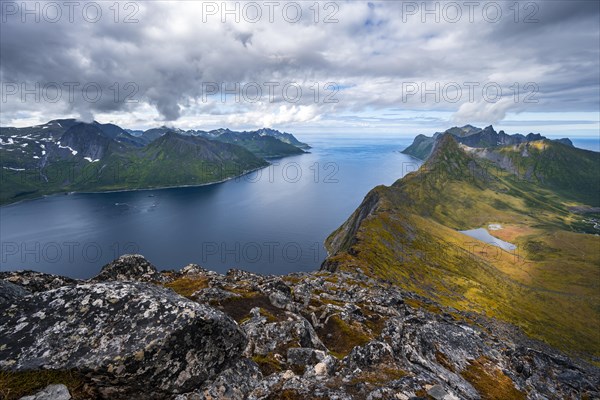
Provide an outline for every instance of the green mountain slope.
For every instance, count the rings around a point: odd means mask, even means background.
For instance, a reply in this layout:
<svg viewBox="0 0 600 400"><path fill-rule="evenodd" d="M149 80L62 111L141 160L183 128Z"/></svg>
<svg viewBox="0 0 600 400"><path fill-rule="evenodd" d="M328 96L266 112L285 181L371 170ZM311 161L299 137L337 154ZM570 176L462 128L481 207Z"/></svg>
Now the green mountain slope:
<svg viewBox="0 0 600 400"><path fill-rule="evenodd" d="M0 203L7 203L59 192L122 190L204 184L221 181L267 165L269 164L240 146L210 140L200 137L181 135L171 131L159 137L142 148L139 143L130 141L128 133L117 132L113 128L108 135L100 124L71 124L60 133L59 128L22 132L9 130L10 136L0 136L3 144L0 148Z"/></svg>
<svg viewBox="0 0 600 400"><path fill-rule="evenodd" d="M173 132L169 132L155 140L139 152L122 159L122 164L126 167L118 178L129 186L140 187L154 187L188 185L195 185L224 180L268 165L268 163L240 146L218 142L199 137L185 136ZM116 185L123 184L117 181Z"/></svg>
<svg viewBox="0 0 600 400"><path fill-rule="evenodd" d="M565 198L572 199L594 206L600 206L600 181L598 177L600 166L600 153L576 148L557 141L543 140L524 143L514 146L508 146L497 149L491 159L507 166L516 172L520 178L529 181L534 181L558 193ZM489 153L484 157L490 157Z"/></svg>
<svg viewBox="0 0 600 400"><path fill-rule="evenodd" d="M600 238L593 224L581 222L586 217L571 212L572 207L598 206L597 199L587 191L598 182L599 169L544 170L545 163L556 165L585 165L598 161L598 154L544 141L530 143L528 155L517 151L520 147L501 148L498 153L466 151L451 134L444 134L437 142L429 158L419 171L409 174L389 187L379 186L371 191L350 218L327 239L326 246L331 255L321 267L328 270L352 270L359 268L368 274L382 278L448 306L481 313L515 324L531 336L563 349L584 354L588 357L600 357ZM462 234L458 230L487 228L491 223L503 227L490 233L498 238L517 245L517 251L509 252ZM493 158L499 154L533 167L539 172L525 178ZM576 188L562 178L567 175L586 188Z"/></svg>
<svg viewBox="0 0 600 400"><path fill-rule="evenodd" d="M304 154L303 150L296 146L282 141L272 136L266 135L261 135L256 132L238 132L228 131L213 139L221 142L235 144L243 147L250 151L258 157L282 157L291 155Z"/></svg>
<svg viewBox="0 0 600 400"><path fill-rule="evenodd" d="M402 151L402 153L410 155L421 160L427 159L432 151L435 140L434 138L430 137L420 134L414 140L412 144Z"/></svg>

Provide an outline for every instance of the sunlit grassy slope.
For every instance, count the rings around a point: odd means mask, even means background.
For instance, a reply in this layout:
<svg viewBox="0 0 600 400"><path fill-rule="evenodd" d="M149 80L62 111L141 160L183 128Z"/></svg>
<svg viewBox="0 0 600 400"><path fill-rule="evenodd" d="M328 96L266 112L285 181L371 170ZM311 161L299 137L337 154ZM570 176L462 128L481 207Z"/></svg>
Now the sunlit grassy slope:
<svg viewBox="0 0 600 400"><path fill-rule="evenodd" d="M463 149L447 134L438 143L430 158L419 171L408 175L389 187L379 186L372 190L352 216L326 240L331 255L324 265L328 270L361 268L365 272L388 280L444 304L463 310L480 312L517 325L531 336L562 349L594 357L600 356L600 240L592 224L581 221L594 216L570 213L571 206L599 206L598 191L592 192L598 184L598 154L547 141L533 142L525 149L522 145L502 148L492 154ZM516 252L507 252L461 234L457 230L485 227L489 224L501 224L503 229L491 233L518 246Z"/></svg>

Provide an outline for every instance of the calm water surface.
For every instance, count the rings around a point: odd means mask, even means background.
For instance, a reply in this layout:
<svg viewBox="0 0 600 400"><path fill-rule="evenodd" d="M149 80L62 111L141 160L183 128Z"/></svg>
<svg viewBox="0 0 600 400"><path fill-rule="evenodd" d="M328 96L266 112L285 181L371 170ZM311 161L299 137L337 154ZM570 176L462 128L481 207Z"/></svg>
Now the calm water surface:
<svg viewBox="0 0 600 400"><path fill-rule="evenodd" d="M502 240L493 236L484 228L478 228L476 229L460 231L459 232L488 244L495 246L507 251L513 251L517 249L515 245L508 242Z"/></svg>
<svg viewBox="0 0 600 400"><path fill-rule="evenodd" d="M140 253L161 269L181 268L190 262L221 272L234 267L262 273L283 274L295 271L309 271L317 269L326 255L322 243L356 208L370 189L379 184L388 185L420 165L418 161L398 152L411 143L412 139L367 138L355 139L307 136L299 138L313 145L311 153L272 161L274 165L242 178L211 186L114 193L59 195L0 208L1 270L29 269L81 278L92 277L105 264L121 254Z"/></svg>

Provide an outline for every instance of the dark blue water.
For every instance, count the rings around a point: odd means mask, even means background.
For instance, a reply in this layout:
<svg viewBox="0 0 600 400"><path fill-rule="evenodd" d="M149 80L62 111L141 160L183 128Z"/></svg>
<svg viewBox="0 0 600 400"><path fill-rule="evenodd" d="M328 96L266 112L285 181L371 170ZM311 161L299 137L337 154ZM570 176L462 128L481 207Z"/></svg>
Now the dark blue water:
<svg viewBox="0 0 600 400"><path fill-rule="evenodd" d="M140 253L161 269L178 269L189 263L197 263L207 268L222 272L234 267L262 273L282 274L294 271L309 271L317 269L326 255L322 244L327 236L349 217L369 190L380 184L388 185L420 165L417 161L400 153L413 139L366 138L353 139L308 136L301 138L313 146L312 153L273 161L274 165L242 178L211 186L116 193L59 195L0 208L1 270L29 269L81 278L92 277L104 265L121 254Z"/></svg>

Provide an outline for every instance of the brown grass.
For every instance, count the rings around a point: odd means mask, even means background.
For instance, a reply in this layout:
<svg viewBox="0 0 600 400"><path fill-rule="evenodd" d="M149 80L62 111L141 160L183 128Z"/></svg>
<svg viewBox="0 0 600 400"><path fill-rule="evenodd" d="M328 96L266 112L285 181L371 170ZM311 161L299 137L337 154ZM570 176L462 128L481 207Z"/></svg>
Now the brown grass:
<svg viewBox="0 0 600 400"><path fill-rule="evenodd" d="M267 317L268 322L277 322L285 317L284 311L272 305L268 297L263 295L253 295L246 297L233 297L222 301L217 307L234 319L239 323L245 320L249 317L249 313L252 308L257 307L261 308L261 315Z"/></svg>
<svg viewBox="0 0 600 400"><path fill-rule="evenodd" d="M478 359L470 362L470 364L461 374L467 381L471 383L481 396L482 400L525 400L527 395L516 389L512 380L507 376L498 368L493 365L489 360L484 357Z"/></svg>
<svg viewBox="0 0 600 400"><path fill-rule="evenodd" d="M363 345L370 341L370 337L359 329L344 321L336 315L330 317L325 326L318 329L317 332L319 336L325 345L333 355L339 358L342 358L348 354L354 347Z"/></svg>
<svg viewBox="0 0 600 400"><path fill-rule="evenodd" d="M207 278L203 277L196 278L182 277L164 285L177 293L185 297L190 298L197 291L208 287L208 282Z"/></svg>

